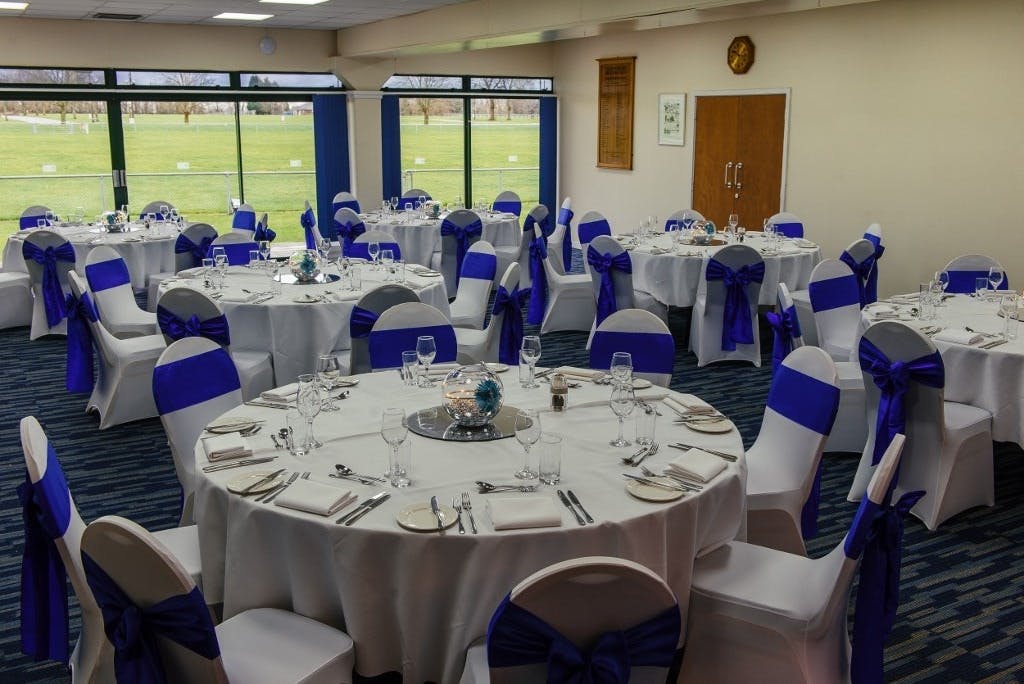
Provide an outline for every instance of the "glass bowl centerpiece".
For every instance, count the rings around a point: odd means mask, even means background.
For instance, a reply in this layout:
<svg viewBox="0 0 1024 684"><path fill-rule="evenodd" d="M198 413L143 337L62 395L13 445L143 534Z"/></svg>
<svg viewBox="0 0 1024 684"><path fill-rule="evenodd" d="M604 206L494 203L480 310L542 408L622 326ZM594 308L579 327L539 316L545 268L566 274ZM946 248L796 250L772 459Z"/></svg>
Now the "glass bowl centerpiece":
<svg viewBox="0 0 1024 684"><path fill-rule="evenodd" d="M499 377L483 364L471 364L454 369L448 373L442 382L442 405L452 420L461 427L475 428L487 425L500 411L503 401L503 387Z"/></svg>
<svg viewBox="0 0 1024 684"><path fill-rule="evenodd" d="M294 253L289 257L288 264L292 274L294 275L297 281L305 283L314 282L321 271L322 262L319 254L314 250L302 250Z"/></svg>

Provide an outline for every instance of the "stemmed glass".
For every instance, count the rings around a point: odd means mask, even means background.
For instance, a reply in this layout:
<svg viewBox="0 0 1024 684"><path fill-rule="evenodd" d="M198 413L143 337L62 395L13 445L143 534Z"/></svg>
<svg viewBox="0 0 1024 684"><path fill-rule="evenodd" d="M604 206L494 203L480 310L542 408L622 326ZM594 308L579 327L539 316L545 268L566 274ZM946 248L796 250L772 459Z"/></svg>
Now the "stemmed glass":
<svg viewBox="0 0 1024 684"><path fill-rule="evenodd" d="M408 432L408 426L404 409L391 407L383 410L381 422L380 434L390 448L388 469L386 476L390 477L391 485L395 487L404 487L410 484L408 474L401 466L399 455L399 449L406 439Z"/></svg>
<svg viewBox="0 0 1024 684"><path fill-rule="evenodd" d="M531 335L523 338L521 346L521 358L529 365L529 375L527 383L521 386L525 388L538 388L539 386L535 379L535 366L541 355L541 342L539 336Z"/></svg>
<svg viewBox="0 0 1024 684"><path fill-rule="evenodd" d="M261 257L264 261L268 261L270 256L271 250L270 242L266 240L258 241L258 247Z"/></svg>
<svg viewBox="0 0 1024 684"><path fill-rule="evenodd" d="M624 418L632 412L635 406L635 394L631 384L629 385L616 384L613 388L609 402L612 410L618 418L618 435L616 439L610 442L610 445L616 447L623 447L630 446L630 442L623 437L623 428Z"/></svg>
<svg viewBox="0 0 1024 684"><path fill-rule="evenodd" d="M417 338L416 351L417 357L419 361L424 367L424 373L419 387L433 387L434 383L430 380L429 373L429 368L436 355L436 346L434 336L420 336Z"/></svg>
<svg viewBox="0 0 1024 684"><path fill-rule="evenodd" d="M327 354L318 356L316 369L318 378L325 392L325 400L320 410L329 412L341 410L331 393L335 386L335 384L341 376L341 367L340 362L337 356L332 354Z"/></svg>
<svg viewBox="0 0 1024 684"><path fill-rule="evenodd" d="M303 448L307 454L313 449L323 446L315 437L313 433L313 420L321 412L322 402L320 390L314 374L303 374L298 376L299 387L297 395L297 410L307 421L307 432Z"/></svg>
<svg viewBox="0 0 1024 684"><path fill-rule="evenodd" d="M376 270L377 264L377 259L380 252L380 244L377 242L369 242L367 246L367 251L370 257L373 264L374 270Z"/></svg>
<svg viewBox="0 0 1024 684"><path fill-rule="evenodd" d="M317 250L324 262L327 261L329 252L331 247L331 243L329 239L322 238L317 241Z"/></svg>
<svg viewBox="0 0 1024 684"><path fill-rule="evenodd" d="M992 290L997 290L1002 283L1004 278L1003 270L1001 266L991 266L988 272L988 279Z"/></svg>
<svg viewBox="0 0 1024 684"><path fill-rule="evenodd" d="M399 198L396 196L391 196L389 202L392 212L396 212L398 207L399 202Z"/></svg>
<svg viewBox="0 0 1024 684"><path fill-rule="evenodd" d="M384 281L390 280L389 274L391 273L391 268L394 261L394 252L390 249L382 249L379 254L381 263L382 263L385 274Z"/></svg>
<svg viewBox="0 0 1024 684"><path fill-rule="evenodd" d="M623 386L631 383L633 368L631 354L627 352L613 352L610 368L612 378L616 385Z"/></svg>
<svg viewBox="0 0 1024 684"><path fill-rule="evenodd" d="M735 213L731 213L728 217L727 224L729 229L728 232L731 237L735 235L736 231L739 221L739 216Z"/></svg>
<svg viewBox="0 0 1024 684"><path fill-rule="evenodd" d="M541 424L537 409L520 409L516 415L515 424L516 439L524 447L524 454L522 468L513 474L518 479L535 479L539 478L539 472L531 467L529 455L531 446L539 440L541 435Z"/></svg>

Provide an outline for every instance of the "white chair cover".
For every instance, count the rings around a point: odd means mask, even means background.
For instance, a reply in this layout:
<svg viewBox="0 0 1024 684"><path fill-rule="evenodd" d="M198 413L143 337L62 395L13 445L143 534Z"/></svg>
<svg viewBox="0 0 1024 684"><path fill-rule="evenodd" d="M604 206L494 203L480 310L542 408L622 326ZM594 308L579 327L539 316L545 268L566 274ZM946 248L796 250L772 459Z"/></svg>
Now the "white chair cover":
<svg viewBox="0 0 1024 684"><path fill-rule="evenodd" d="M744 245L736 244L722 248L712 259L705 258L699 279L696 299L691 318L690 348L697 355L698 367L722 360L746 360L759 367L761 362L757 318L757 308L763 275L757 277L758 272L763 273L764 262L756 250ZM748 311L752 328L752 343L736 342L733 350L723 349L725 320L728 291L724 280L707 280L708 269L714 261L737 273L744 268L753 275L744 289L749 306ZM741 319L744 315L741 307L737 307L737 317Z"/></svg>
<svg viewBox="0 0 1024 684"><path fill-rule="evenodd" d="M48 230L37 230L28 235L25 239L23 247L23 255L34 249L44 251L51 247L57 253L54 265L57 281L61 291L59 307L55 307L51 314L55 320L51 327L48 317L44 293L46 286L44 276L46 269L43 264L28 256L24 259L30 283L30 288L34 299L30 335L30 341L48 334L66 335L66 322L64 314L64 299L68 291L67 274L75 269L75 254L73 245L58 233Z"/></svg>
<svg viewBox="0 0 1024 684"><path fill-rule="evenodd" d="M351 244L367 231L365 224L356 211L348 207L342 206L335 211L333 228L334 238L340 244L342 254L348 256L351 251ZM393 237L389 236L388 241L394 241Z"/></svg>
<svg viewBox="0 0 1024 684"><path fill-rule="evenodd" d="M34 205L27 208L21 213L19 221L19 227L21 230L39 227L39 219L45 220L47 226L52 224L47 219L47 213L52 213L49 207L41 205Z"/></svg>
<svg viewBox="0 0 1024 684"><path fill-rule="evenodd" d="M440 269L444 277L447 291L449 297L456 292L459 279L457 275L461 270L460 252L464 255L472 245L481 240L482 232L482 220L475 212L465 209L458 209L448 214L441 224L441 246ZM461 248L460 246L459 231L465 231ZM456 232L449 234L449 229Z"/></svg>
<svg viewBox="0 0 1024 684"><path fill-rule="evenodd" d="M490 292L496 276L497 260L494 247L488 242L482 240L472 244L467 251L461 270L455 299L450 304L451 321L454 327L482 330Z"/></svg>
<svg viewBox="0 0 1024 684"><path fill-rule="evenodd" d="M163 221L169 219L172 211L176 211L175 206L167 201L158 200L147 203L141 210L139 215L140 219L144 219L149 214L155 214L158 221ZM166 215L161 211L161 207L164 207L168 210Z"/></svg>
<svg viewBox="0 0 1024 684"><path fill-rule="evenodd" d="M804 238L804 227L802 219L794 214L787 212L781 212L769 217L768 222L774 225L777 233L792 238Z"/></svg>
<svg viewBox="0 0 1024 684"><path fill-rule="evenodd" d="M257 219L255 209L248 203L242 203L235 211L232 218L232 231L238 231L248 235L251 240L256 229Z"/></svg>
<svg viewBox="0 0 1024 684"><path fill-rule="evenodd" d="M564 226L559 226L549 239L543 263L546 280L547 298L543 318L541 322L541 333L565 330L588 330L593 323L596 308L590 276L584 274L569 275L556 270L552 263L560 246L558 242L553 243L553 239L560 231L564 233ZM543 237L540 226L534 226L534 239ZM535 281L533 287L539 286Z"/></svg>
<svg viewBox="0 0 1024 684"><path fill-rule="evenodd" d="M498 194L492 204L491 209L495 212L503 212L515 214L517 217L521 216L522 208L522 202L520 197L515 191L507 190Z"/></svg>
<svg viewBox="0 0 1024 684"><path fill-rule="evenodd" d="M369 353L369 337L373 326L382 313L399 304L420 302L419 298L414 291L404 285L394 284L385 284L364 293L354 306L350 316L351 351L349 356L350 362L350 374L355 374L371 372ZM340 354L339 350L335 352L336 356Z"/></svg>
<svg viewBox="0 0 1024 684"><path fill-rule="evenodd" d="M847 265L857 278L859 303L861 308L874 302L877 297L877 287L872 287L873 275L877 273L875 262L875 244L863 238L853 241L840 255L839 260ZM875 294L874 298L869 296L869 291Z"/></svg>
<svg viewBox="0 0 1024 684"><path fill-rule="evenodd" d="M124 338L157 334L156 315L139 308L135 299L127 266L122 256L110 246L102 245L94 248L87 256L85 268L86 278L102 323L115 337Z"/></svg>
<svg viewBox="0 0 1024 684"><path fill-rule="evenodd" d="M808 290L816 328L819 345L837 361L851 361L860 323L861 312L857 279L847 264L835 259L825 259L815 267L810 277Z"/></svg>
<svg viewBox="0 0 1024 684"><path fill-rule="evenodd" d="M542 204L537 204L527 215L523 222L519 244L515 247L505 246L496 246L495 251L497 259L497 273L505 273L510 263L517 262L520 269L520 287L524 291L531 287L532 282L529 271L529 250L533 235L533 226L540 223L544 232L551 232L551 220L547 207Z"/></svg>
<svg viewBox="0 0 1024 684"><path fill-rule="evenodd" d="M628 308L621 309L607 317L595 331L590 350L590 368L604 370L610 368L612 355L617 351L630 352L633 362L633 377L645 379L661 387L668 387L671 383L675 348L674 340L666 323L649 311Z"/></svg>
<svg viewBox="0 0 1024 684"><path fill-rule="evenodd" d="M367 249L367 245L372 242L377 242L381 250L390 249L393 253L395 259L401 259L402 257L400 246L393 235L379 230L371 230L360 233L352 242L352 245L348 251L347 255L354 258L371 259Z"/></svg>
<svg viewBox="0 0 1024 684"><path fill-rule="evenodd" d="M705 220L704 215L691 208L679 210L672 213L666 220L664 228L667 232L672 224L678 224L681 228L685 226L687 227L696 221L701 221Z"/></svg>
<svg viewBox="0 0 1024 684"><path fill-rule="evenodd" d="M518 264L513 262L506 269L500 282L491 316L486 328L482 330L455 327L459 359L459 363L484 362L501 362L510 365L518 365L518 355L522 339L522 314L519 302L520 269ZM503 335L507 316L518 316L518 327L513 320L509 325L509 331ZM508 340L504 341L507 333Z"/></svg>
<svg viewBox="0 0 1024 684"><path fill-rule="evenodd" d="M457 357L457 344L453 327L446 317L436 308L421 302L412 302L397 305L382 313L374 325L369 337L369 353L371 366L374 371L401 367L401 355L403 351L415 350L418 337L429 335L435 338L436 354L433 363L455 362Z"/></svg>
<svg viewBox="0 0 1024 684"><path fill-rule="evenodd" d="M869 225L862 237L872 243L874 250L874 266L866 284L866 289L867 301L873 302L877 300L877 288L879 271L878 264L884 253L885 249L883 242L882 226L876 222Z"/></svg>
<svg viewBox="0 0 1024 684"><path fill-rule="evenodd" d="M425 191L417 188L412 188L402 193L400 198L398 208L399 210L406 209L410 209L414 208L416 202L423 198L424 201L428 201L433 198Z"/></svg>
<svg viewBox="0 0 1024 684"><path fill-rule="evenodd" d="M25 326L31 325L33 314L33 300L30 279L27 273L13 272L0 272L0 329Z"/></svg>
<svg viewBox="0 0 1024 684"><path fill-rule="evenodd" d="M557 218L555 231L548 239L549 252L553 250L557 251L556 260L552 262L560 273L568 273L572 266L572 233L570 228L574 214L571 207L571 197L566 197L563 201ZM563 227L564 231L559 231L557 227Z"/></svg>
<svg viewBox="0 0 1024 684"><path fill-rule="evenodd" d="M361 212L360 204L354 194L346 191L340 191L334 197L332 203L332 211L336 213L339 208L348 208L352 210L357 214Z"/></svg>
<svg viewBox="0 0 1024 684"><path fill-rule="evenodd" d="M571 226L572 246L580 249L583 253L583 267L585 272L590 273L590 266L587 259L587 247L593 239L599 236L610 236L612 232L611 227L604 215L596 211L587 211L575 226ZM567 262L567 270L569 267L569 262Z"/></svg>
<svg viewBox="0 0 1024 684"><path fill-rule="evenodd" d="M212 256L214 248L223 247L227 256L228 264L241 266L248 265L250 261L250 252L258 249L258 243L252 238L252 233L245 231L234 231L219 236L212 241L208 255Z"/></svg>
<svg viewBox="0 0 1024 684"><path fill-rule="evenodd" d="M176 275L179 271L200 266L209 253L209 246L217 236L217 231L207 223L192 223L178 235L175 245L175 266L173 272L165 272L150 274L147 281L147 310L155 313L160 286L163 281Z"/></svg>
<svg viewBox="0 0 1024 684"><path fill-rule="evenodd" d="M949 273L950 280L947 289L948 293L975 293L975 278L988 278L989 268L998 267L1003 270L1004 277L999 289L1004 290L1008 289L1008 276L1000 263L994 258L984 255L971 254L958 256L950 261L943 269Z"/></svg>

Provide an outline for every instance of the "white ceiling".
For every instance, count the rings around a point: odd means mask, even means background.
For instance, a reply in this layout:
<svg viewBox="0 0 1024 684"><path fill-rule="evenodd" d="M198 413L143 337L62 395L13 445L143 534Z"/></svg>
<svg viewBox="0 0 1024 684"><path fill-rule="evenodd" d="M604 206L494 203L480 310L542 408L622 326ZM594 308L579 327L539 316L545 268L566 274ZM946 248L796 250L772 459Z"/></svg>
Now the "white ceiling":
<svg viewBox="0 0 1024 684"><path fill-rule="evenodd" d="M368 23L423 11L446 5L455 4L467 0L329 0L317 5L303 5L268 3L252 0L29 0L29 7L23 12L0 12L0 17L15 16L35 18L89 20L98 12L142 15L140 22L188 24L267 26L291 28L332 30ZM215 20L211 17L222 12L241 12L257 14L274 14L272 18L261 22Z"/></svg>

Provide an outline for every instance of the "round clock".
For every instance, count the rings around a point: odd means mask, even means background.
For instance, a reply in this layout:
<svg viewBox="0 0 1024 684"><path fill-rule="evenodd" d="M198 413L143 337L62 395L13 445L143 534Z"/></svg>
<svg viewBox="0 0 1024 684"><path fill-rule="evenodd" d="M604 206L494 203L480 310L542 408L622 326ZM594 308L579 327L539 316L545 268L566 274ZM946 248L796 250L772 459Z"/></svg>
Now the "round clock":
<svg viewBox="0 0 1024 684"><path fill-rule="evenodd" d="M729 46L727 54L727 62L732 71L736 74L746 74L754 62L755 50L754 45L748 36L739 36L734 38Z"/></svg>

